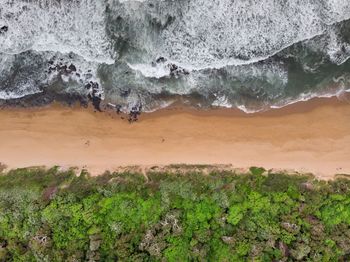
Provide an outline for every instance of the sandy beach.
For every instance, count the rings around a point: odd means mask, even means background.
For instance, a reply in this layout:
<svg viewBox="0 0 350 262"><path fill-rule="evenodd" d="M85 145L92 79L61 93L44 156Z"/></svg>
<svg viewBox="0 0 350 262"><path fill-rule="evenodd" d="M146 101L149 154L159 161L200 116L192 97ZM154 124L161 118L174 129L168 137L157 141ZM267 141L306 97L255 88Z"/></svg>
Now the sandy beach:
<svg viewBox="0 0 350 262"><path fill-rule="evenodd" d="M201 111L176 106L153 113L142 114L138 122L130 124L114 112L97 113L92 110L79 107L70 108L57 105L36 109L0 109L0 162L11 168L34 166L50 166L57 165L65 167L77 166L86 168L96 176L107 169L112 170L121 166L138 165L143 166L177 164L227 164L239 168L254 166L262 166L268 169L272 168L294 170L301 172L312 172L320 179L329 179L340 173L350 174L350 104L333 99L315 99L308 102L302 102L283 108L255 114L244 114L238 110L228 109L217 109Z"/></svg>

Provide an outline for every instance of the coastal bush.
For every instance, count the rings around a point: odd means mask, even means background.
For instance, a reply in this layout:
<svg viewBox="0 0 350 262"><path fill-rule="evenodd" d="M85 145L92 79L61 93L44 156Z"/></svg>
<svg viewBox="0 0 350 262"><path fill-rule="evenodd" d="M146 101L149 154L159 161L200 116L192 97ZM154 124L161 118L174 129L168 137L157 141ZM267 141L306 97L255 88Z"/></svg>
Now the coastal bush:
<svg viewBox="0 0 350 262"><path fill-rule="evenodd" d="M270 261L274 260L287 261L348 261L350 252L350 180L342 179L327 182L315 180L312 176L296 176L272 173L259 168L252 168L248 174L236 174L232 172L214 172L207 174L192 172L171 174L166 172L149 172L146 180L143 175L135 173L109 173L96 177L91 177L84 171L77 177L72 170L61 172L57 167L46 170L36 168L13 170L0 176L0 261L197 261Z"/></svg>

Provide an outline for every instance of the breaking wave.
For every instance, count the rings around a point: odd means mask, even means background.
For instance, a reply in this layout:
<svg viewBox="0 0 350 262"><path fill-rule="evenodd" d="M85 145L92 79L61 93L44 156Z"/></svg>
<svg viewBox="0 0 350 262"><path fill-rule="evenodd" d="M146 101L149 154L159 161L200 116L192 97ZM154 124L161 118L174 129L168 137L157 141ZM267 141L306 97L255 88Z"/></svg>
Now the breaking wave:
<svg viewBox="0 0 350 262"><path fill-rule="evenodd" d="M350 5L344 0L268 0L264 1L224 0L137 0L0 0L0 100L14 100L31 98L30 102L45 103L58 99L70 98L83 100L88 98L121 105L126 109L141 104L145 110L151 111L178 100L191 105L205 107L210 106L237 107L248 113L286 105L295 101L308 99L317 96L336 95L349 89L350 83Z"/></svg>

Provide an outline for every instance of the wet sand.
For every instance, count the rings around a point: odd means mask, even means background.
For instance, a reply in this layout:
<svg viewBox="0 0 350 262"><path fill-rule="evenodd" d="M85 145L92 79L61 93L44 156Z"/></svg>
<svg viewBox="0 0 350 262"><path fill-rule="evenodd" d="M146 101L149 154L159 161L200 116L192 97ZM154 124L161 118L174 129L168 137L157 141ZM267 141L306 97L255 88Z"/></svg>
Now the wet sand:
<svg viewBox="0 0 350 262"><path fill-rule="evenodd" d="M321 179L330 179L340 173L350 174L350 104L333 99L316 99L306 102L302 102L280 109L272 110L265 113L245 114L237 110L227 109L197 110L176 106L149 114L142 114L138 122L130 124L115 113L96 113L91 109L77 107L71 108L55 105L39 109L0 109L0 161L11 168L34 166L49 166L57 165L65 167L76 166L80 168L86 167L91 173L98 175L107 169L112 170L120 166L137 165L143 166L175 164L228 164L238 168L254 166L262 166L266 168L285 169L301 172L311 172Z"/></svg>

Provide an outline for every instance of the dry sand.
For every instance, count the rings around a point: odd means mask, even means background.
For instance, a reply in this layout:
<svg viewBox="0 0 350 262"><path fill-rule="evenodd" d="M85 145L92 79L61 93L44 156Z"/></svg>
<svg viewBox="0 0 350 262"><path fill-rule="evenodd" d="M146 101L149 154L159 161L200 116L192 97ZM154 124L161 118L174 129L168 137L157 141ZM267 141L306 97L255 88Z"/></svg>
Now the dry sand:
<svg viewBox="0 0 350 262"><path fill-rule="evenodd" d="M48 166L58 165L66 167L70 166L85 167L94 174L99 174L107 169L112 170L120 166L135 165L164 165L177 163L194 164L229 164L235 167L264 166L265 168L292 169L301 172L312 172L319 178L330 179L337 173L350 173L350 104L333 99L316 99L311 101L299 103L285 108L257 114L249 115L233 110L217 109L206 111L198 111L181 107L174 107L154 113L141 115L140 122L130 124L114 113L94 113L92 109L70 108L55 105L40 109L0 109L0 161L11 168L43 165Z"/></svg>

